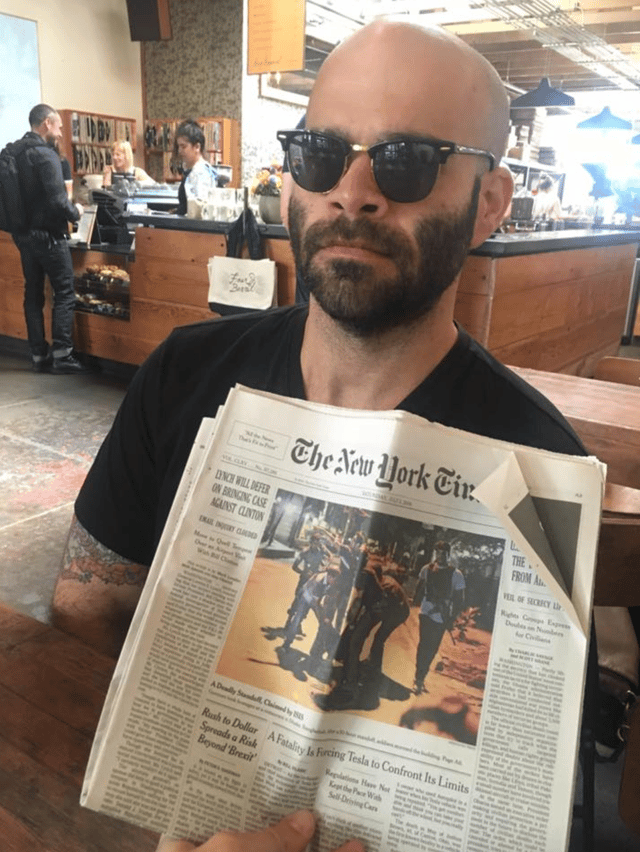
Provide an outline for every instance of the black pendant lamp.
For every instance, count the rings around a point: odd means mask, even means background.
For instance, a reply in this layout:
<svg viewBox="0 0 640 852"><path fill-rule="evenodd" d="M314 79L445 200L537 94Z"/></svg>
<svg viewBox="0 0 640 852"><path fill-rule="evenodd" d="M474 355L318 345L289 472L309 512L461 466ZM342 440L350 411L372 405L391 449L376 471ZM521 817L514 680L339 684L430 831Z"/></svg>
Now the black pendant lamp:
<svg viewBox="0 0 640 852"><path fill-rule="evenodd" d="M616 116L611 113L609 107L604 107L602 111L597 115L589 118L577 124L577 128L582 129L617 129L630 130L632 126L631 122Z"/></svg>
<svg viewBox="0 0 640 852"><path fill-rule="evenodd" d="M574 106L575 102L574 98L558 89L551 87L548 77L543 77L536 89L525 93L511 101L511 108L526 107Z"/></svg>

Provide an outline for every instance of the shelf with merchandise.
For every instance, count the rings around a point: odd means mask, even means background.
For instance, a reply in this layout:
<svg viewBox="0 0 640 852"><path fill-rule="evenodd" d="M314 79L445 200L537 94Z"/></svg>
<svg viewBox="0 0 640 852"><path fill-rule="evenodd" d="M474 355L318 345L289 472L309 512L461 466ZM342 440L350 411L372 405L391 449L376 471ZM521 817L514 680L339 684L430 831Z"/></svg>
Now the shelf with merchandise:
<svg viewBox="0 0 640 852"><path fill-rule="evenodd" d="M136 120L131 118L64 109L60 111L63 129L63 141L70 156L68 157L73 175L78 176L89 174L101 174L106 166L111 164L111 147L115 141L128 141L133 151L136 151Z"/></svg>

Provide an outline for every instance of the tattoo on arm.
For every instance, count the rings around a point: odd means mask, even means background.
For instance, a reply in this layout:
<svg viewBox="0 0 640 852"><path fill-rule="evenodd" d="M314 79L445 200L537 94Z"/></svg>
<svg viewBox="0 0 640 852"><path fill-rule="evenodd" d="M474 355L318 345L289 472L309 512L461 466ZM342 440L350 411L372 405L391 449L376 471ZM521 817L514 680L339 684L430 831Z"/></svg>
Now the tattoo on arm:
<svg viewBox="0 0 640 852"><path fill-rule="evenodd" d="M120 556L99 542L85 530L74 516L72 523L66 550L60 573L60 579L76 581L82 583L89 583L95 578L105 584L137 586L143 586L149 568Z"/></svg>

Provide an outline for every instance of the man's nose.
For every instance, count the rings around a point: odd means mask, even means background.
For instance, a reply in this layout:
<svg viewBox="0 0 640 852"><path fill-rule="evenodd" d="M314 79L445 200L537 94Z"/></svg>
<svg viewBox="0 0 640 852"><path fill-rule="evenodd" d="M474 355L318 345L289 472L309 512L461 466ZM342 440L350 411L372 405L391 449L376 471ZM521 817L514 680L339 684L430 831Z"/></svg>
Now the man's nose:
<svg viewBox="0 0 640 852"><path fill-rule="evenodd" d="M349 158L346 170L336 187L329 192L327 197L330 204L353 217L365 214L378 218L388 211L389 201L381 192L374 179L370 158L366 152L359 152L354 154Z"/></svg>

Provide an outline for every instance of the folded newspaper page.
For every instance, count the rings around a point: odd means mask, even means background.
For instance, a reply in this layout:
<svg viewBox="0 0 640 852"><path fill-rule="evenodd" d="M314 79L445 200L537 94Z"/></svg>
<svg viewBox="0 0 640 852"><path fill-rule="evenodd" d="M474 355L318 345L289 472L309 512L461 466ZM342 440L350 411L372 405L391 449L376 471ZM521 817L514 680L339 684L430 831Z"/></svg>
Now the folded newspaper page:
<svg viewBox="0 0 640 852"><path fill-rule="evenodd" d="M311 807L321 816L311 849L328 850L357 835L373 850L558 852L568 846L596 553L606 469L595 459L560 455L472 435L401 412L352 412L235 387L215 421L203 420L104 705L83 786L82 805L147 828L200 842L222 828L254 830L297 808Z"/></svg>

